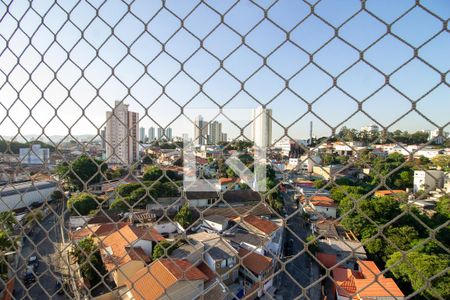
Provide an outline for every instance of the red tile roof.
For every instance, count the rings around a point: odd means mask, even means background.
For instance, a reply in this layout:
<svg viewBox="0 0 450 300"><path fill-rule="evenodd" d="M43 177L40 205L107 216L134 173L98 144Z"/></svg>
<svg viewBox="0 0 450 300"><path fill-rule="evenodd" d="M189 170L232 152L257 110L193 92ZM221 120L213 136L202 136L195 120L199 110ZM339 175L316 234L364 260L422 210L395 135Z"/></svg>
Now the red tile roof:
<svg viewBox="0 0 450 300"><path fill-rule="evenodd" d="M364 261L360 261L358 264L360 269L360 271L364 277L365 278L372 278L379 274L381 274L381 272L374 262L373 261L369 261L365 260ZM384 277L383 275L380 276Z"/></svg>
<svg viewBox="0 0 450 300"><path fill-rule="evenodd" d="M147 261L147 259L143 259L138 255L132 255L126 250L130 247L132 247L135 242L139 240L155 241L156 242L164 239L156 230L143 227L137 227L133 225L126 225L120 229L106 236L102 239L100 239L102 259L108 271L112 271L133 260L140 260Z"/></svg>
<svg viewBox="0 0 450 300"><path fill-rule="evenodd" d="M317 259L327 268L330 268L336 265L337 263L337 256L334 254L330 254L318 252L316 255Z"/></svg>
<svg viewBox="0 0 450 300"><path fill-rule="evenodd" d="M221 185L237 182L238 184L240 181L240 179L238 178L221 178L220 177L219 182Z"/></svg>
<svg viewBox="0 0 450 300"><path fill-rule="evenodd" d="M404 295L392 278L379 278L378 279L372 278L355 280L355 285L357 293L359 296L364 298L367 297L403 297Z"/></svg>
<svg viewBox="0 0 450 300"><path fill-rule="evenodd" d="M327 196L319 195L315 195L310 198L311 201L329 201L334 202L334 200Z"/></svg>
<svg viewBox="0 0 450 300"><path fill-rule="evenodd" d="M240 258L242 258L243 267L244 266L254 273L258 275L266 271L271 267L272 263L272 259L268 257L259 254L255 252L250 251L244 248L240 248L238 254Z"/></svg>
<svg viewBox="0 0 450 300"><path fill-rule="evenodd" d="M208 277L196 267L195 268L192 264L185 260L179 260L161 259L156 261L149 266L143 268L136 273L126 284L132 294L136 300L152 300L159 299L165 292L170 287L180 280L187 280L191 281L198 280L208 280Z"/></svg>
<svg viewBox="0 0 450 300"><path fill-rule="evenodd" d="M376 191L375 192L375 196L386 196L393 195L404 194L407 192L403 190L378 190Z"/></svg>
<svg viewBox="0 0 450 300"><path fill-rule="evenodd" d="M358 264L360 268L360 272L349 269L339 268L332 270L333 278L336 282L337 293L344 297L348 297L355 296L355 300L366 297L403 297L404 295L392 278L384 278L379 269L373 261L360 261ZM380 275L377 277L374 275Z"/></svg>
<svg viewBox="0 0 450 300"><path fill-rule="evenodd" d="M267 235L271 234L279 228L278 225L273 222L254 215L248 215L244 217L243 216L242 221L245 223L252 226Z"/></svg>

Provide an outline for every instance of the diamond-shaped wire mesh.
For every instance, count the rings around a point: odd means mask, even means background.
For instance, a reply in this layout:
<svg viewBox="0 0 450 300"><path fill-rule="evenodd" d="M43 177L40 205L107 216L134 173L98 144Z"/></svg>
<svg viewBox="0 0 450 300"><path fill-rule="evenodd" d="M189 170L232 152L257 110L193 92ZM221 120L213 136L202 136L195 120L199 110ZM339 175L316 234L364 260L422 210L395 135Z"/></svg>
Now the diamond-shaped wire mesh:
<svg viewBox="0 0 450 300"><path fill-rule="evenodd" d="M449 102L450 4L445 1L318 0L180 1L109 0L105 1L0 1L0 282L2 299L241 299L450 299L450 197ZM233 154L252 172L265 165L267 191L253 191L257 180L248 181L226 163ZM183 179L187 176L216 180L211 191L192 191ZM194 142L195 171L186 169L187 142ZM262 142L267 155L262 164L254 156Z"/></svg>

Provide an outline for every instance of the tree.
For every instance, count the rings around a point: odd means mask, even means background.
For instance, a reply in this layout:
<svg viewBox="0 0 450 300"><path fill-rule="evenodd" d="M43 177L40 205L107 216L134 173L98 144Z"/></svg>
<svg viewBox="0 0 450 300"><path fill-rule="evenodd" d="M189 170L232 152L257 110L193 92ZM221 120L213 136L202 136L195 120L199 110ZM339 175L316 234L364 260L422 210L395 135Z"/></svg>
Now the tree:
<svg viewBox="0 0 450 300"><path fill-rule="evenodd" d="M162 257L166 256L170 256L171 253L179 247L181 243L177 242L172 242L165 240L158 242L153 249L152 258L153 261L157 260Z"/></svg>
<svg viewBox="0 0 450 300"><path fill-rule="evenodd" d="M370 174L373 179L372 181L372 185L377 185L381 182L382 178L388 176L385 179L386 185L392 188L404 189L409 188L413 186L413 172L411 164L405 160L404 156L398 153L392 153L387 156L387 158L378 158L374 159L373 165Z"/></svg>
<svg viewBox="0 0 450 300"><path fill-rule="evenodd" d="M54 190L50 196L50 200L53 201L60 201L64 199L65 197L65 196L63 192L59 190L55 190L55 192Z"/></svg>
<svg viewBox="0 0 450 300"><path fill-rule="evenodd" d="M130 207L131 207L130 203L130 199L129 197L121 198L123 197L118 197L110 204L109 208L112 210L118 211L121 212L125 212L129 211Z"/></svg>
<svg viewBox="0 0 450 300"><path fill-rule="evenodd" d="M102 178L101 172L105 172L107 169L107 165L102 161L94 158L90 158L88 155L84 154L79 157L68 165L67 161L62 163L57 166L56 171L59 177L65 180L75 189L80 191L83 190L84 184L94 184L100 182Z"/></svg>
<svg viewBox="0 0 450 300"><path fill-rule="evenodd" d="M159 167L155 166L150 166L145 168L145 171L143 176L143 180L146 181L154 181L159 180L157 181L166 182L170 180L168 179L175 181L180 179L180 176L178 176L177 172L170 170L166 170L165 172L166 176L162 177L164 173Z"/></svg>
<svg viewBox="0 0 450 300"><path fill-rule="evenodd" d="M193 220L192 221L193 218L192 213L189 207L188 203L185 203L182 208L179 210L174 219L177 222L184 228L185 228L191 224Z"/></svg>
<svg viewBox="0 0 450 300"><path fill-rule="evenodd" d="M74 245L74 249L71 253L75 258L77 262L80 267L80 271L82 276L89 281L92 286L96 285L101 279L101 275L105 274L106 271L102 262L99 249L94 240L90 237L89 237L82 240L78 243Z"/></svg>
<svg viewBox="0 0 450 300"><path fill-rule="evenodd" d="M6 252L14 250L17 242L16 237L12 236L11 237L11 233L3 230L0 230L0 252Z"/></svg>
<svg viewBox="0 0 450 300"><path fill-rule="evenodd" d="M143 187L142 183L129 183L127 184L123 184L118 186L116 190L117 194L118 194L123 197L131 196L129 195L135 190L139 188Z"/></svg>
<svg viewBox="0 0 450 300"><path fill-rule="evenodd" d="M433 165L445 171L450 171L450 155L438 155L434 157L433 156L432 161Z"/></svg>
<svg viewBox="0 0 450 300"><path fill-rule="evenodd" d="M105 174L107 179L110 180L121 178L127 174L127 170L124 168L116 168L112 169L110 168L106 170Z"/></svg>
<svg viewBox="0 0 450 300"><path fill-rule="evenodd" d="M86 193L81 193L73 195L69 200L68 199L67 205L73 214L74 213L85 216L89 214L92 210L94 210L98 208L98 204L94 196L90 194Z"/></svg>
<svg viewBox="0 0 450 300"><path fill-rule="evenodd" d="M450 255L444 255L428 254L414 251L407 254L404 260L401 252L396 252L392 254L387 262L387 266L391 267L391 271L396 278L409 282L414 290L419 290L426 285L426 280L438 274L446 269L450 264ZM432 281L432 285L420 293L423 295L428 295L432 297L440 296L440 298L446 299L450 298L450 272L444 272L443 274Z"/></svg>
<svg viewBox="0 0 450 300"><path fill-rule="evenodd" d="M440 215L448 220L449 218L450 220L450 196L444 196L440 198L436 206L436 212Z"/></svg>
<svg viewBox="0 0 450 300"><path fill-rule="evenodd" d="M0 227L2 231L5 231L9 233L12 233L14 229L14 227L17 223L15 213L11 211L3 211L5 212L0 212Z"/></svg>

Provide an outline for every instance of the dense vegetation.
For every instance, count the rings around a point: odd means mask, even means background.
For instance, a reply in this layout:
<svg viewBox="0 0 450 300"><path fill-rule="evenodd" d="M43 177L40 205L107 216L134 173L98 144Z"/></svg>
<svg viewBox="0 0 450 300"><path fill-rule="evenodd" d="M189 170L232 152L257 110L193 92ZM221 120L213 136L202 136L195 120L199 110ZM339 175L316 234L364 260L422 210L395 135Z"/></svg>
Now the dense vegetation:
<svg viewBox="0 0 450 300"><path fill-rule="evenodd" d="M341 223L346 229L351 230L361 239L370 258L383 267L392 267L391 273L398 281L402 289L409 293L422 287L426 279L438 274L450 265L450 255L441 247L440 243L445 247L450 247L450 227L448 223L450 219L450 200L447 196L440 199L435 215L431 218L397 198L387 196L383 197L369 197L363 196L371 189L366 187L342 185L331 189L331 194L334 199L339 202L339 211L343 218ZM439 294L447 300L450 296L450 274L445 273L433 280L433 285L420 293L420 297L428 298ZM432 233L428 228L434 229L443 226L436 234L436 239L439 243L427 240ZM409 251L406 260L403 260L402 251ZM379 233L379 228L383 229Z"/></svg>
<svg viewBox="0 0 450 300"><path fill-rule="evenodd" d="M180 196L179 187L179 183L156 181L145 181L138 183L132 183L120 185L116 190L116 199L111 204L109 208L120 211L128 211L130 207L139 208L145 208L146 205L154 203L158 197L173 197Z"/></svg>
<svg viewBox="0 0 450 300"><path fill-rule="evenodd" d="M76 260L80 267L80 271L83 278L87 279L92 286L94 286L100 282L102 278L102 275L106 274L106 271L102 262L100 252L98 247L92 238L88 237L75 244L71 254Z"/></svg>
<svg viewBox="0 0 450 300"><path fill-rule="evenodd" d="M337 136L342 140L350 142L353 141L357 141L365 143L380 142L395 142L409 144L422 144L428 142L429 133L421 131L410 133L406 131L397 130L386 134L382 132L375 132L359 131L355 129L350 129L344 126L339 132Z"/></svg>
<svg viewBox="0 0 450 300"><path fill-rule="evenodd" d="M102 173L105 174L107 167L106 163L100 160L96 159L84 154L79 157L75 160L69 163L65 162L62 163L57 166L56 171L57 175L62 179L66 180L69 185L71 189L80 191L84 189L85 185L94 184L99 182L103 179Z"/></svg>
<svg viewBox="0 0 450 300"><path fill-rule="evenodd" d="M75 194L67 201L67 205L71 212L75 214L76 215L83 215L81 216L89 215L92 211L97 209L99 205L99 203L95 196L88 193L78 193L80 194Z"/></svg>

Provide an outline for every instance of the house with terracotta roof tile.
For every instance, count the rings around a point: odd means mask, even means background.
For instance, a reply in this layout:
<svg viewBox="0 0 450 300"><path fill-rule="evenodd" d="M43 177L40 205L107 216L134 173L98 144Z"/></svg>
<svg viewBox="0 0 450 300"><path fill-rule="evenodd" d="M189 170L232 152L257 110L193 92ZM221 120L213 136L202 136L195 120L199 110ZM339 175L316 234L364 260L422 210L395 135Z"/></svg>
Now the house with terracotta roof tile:
<svg viewBox="0 0 450 300"><path fill-rule="evenodd" d="M239 217L235 219L237 223L251 234L254 234L264 240L258 245L253 245L244 242L244 246L251 249L256 249L263 246L264 252L263 254L278 256L281 250L283 227L271 220L257 216L253 215L248 215L243 217Z"/></svg>
<svg viewBox="0 0 450 300"><path fill-rule="evenodd" d="M126 294L122 296L122 299L139 300L146 300L169 299L173 300L196 299L205 293L205 284L210 278L198 268L192 265L189 261L180 259L161 259L154 262L150 265L137 270L125 283L128 290Z"/></svg>
<svg viewBox="0 0 450 300"><path fill-rule="evenodd" d="M274 268L273 259L269 257L259 254L257 252L248 250L244 248L239 248L238 254L241 261L241 267L239 271L240 278L243 280L244 294L247 299L253 299L256 297L260 297L273 286L273 278L268 278L273 274Z"/></svg>
<svg viewBox="0 0 450 300"><path fill-rule="evenodd" d="M323 195L314 195L310 197L302 197L301 201L303 209L306 212L321 215L326 218L330 218L335 219L337 215L337 205L334 200L327 196Z"/></svg>
<svg viewBox="0 0 450 300"><path fill-rule="evenodd" d="M402 300L405 298L403 293L392 278L386 278L373 261L367 261L363 260L358 262L353 269L349 269L341 267L333 268L332 273L334 284L333 290L336 294L336 299L339 300L358 299L363 300L389 300L393 299Z"/></svg>
<svg viewBox="0 0 450 300"><path fill-rule="evenodd" d="M185 258L195 257L195 253L198 253L196 245L201 244L203 245L199 256L200 260L196 262L190 261L195 265L197 265L203 261L208 265L208 267L220 277L222 282L227 285L235 282L238 276L238 253L236 249L232 247L232 245L215 233L201 232L193 234L187 236L188 240L186 247L193 247L194 254ZM171 254L178 258L184 258L182 254L190 252L182 246Z"/></svg>
<svg viewBox="0 0 450 300"><path fill-rule="evenodd" d="M131 225L127 225L104 236L96 237L96 240L99 245L101 257L106 269L118 287L123 285L126 280L138 270L142 268L151 261L152 250L155 244L165 239L160 234L153 229Z"/></svg>

